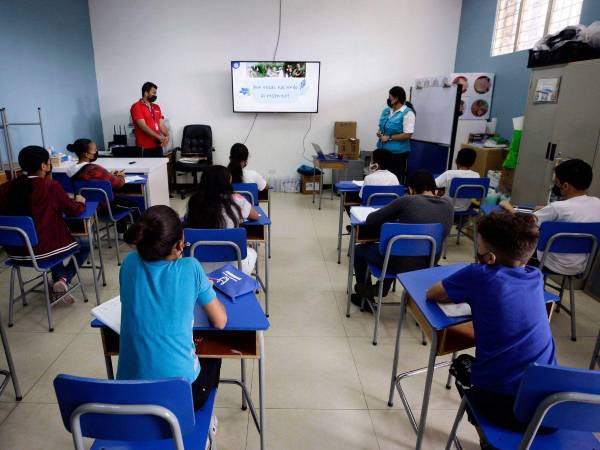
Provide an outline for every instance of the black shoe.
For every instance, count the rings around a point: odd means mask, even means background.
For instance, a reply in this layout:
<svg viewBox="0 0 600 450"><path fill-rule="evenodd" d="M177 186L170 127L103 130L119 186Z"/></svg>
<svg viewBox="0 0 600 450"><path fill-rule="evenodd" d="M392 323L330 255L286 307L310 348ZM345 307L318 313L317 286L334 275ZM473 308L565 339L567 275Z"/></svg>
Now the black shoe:
<svg viewBox="0 0 600 450"><path fill-rule="evenodd" d="M349 235L351 232L351 225L346 225L346 230Z"/></svg>
<svg viewBox="0 0 600 450"><path fill-rule="evenodd" d="M373 311L367 304L367 302L370 303L373 308L374 308L374 303L372 299L366 298L365 301L365 308L363 309L361 308L362 306L362 301L363 297L358 294L351 294L351 303L360 308L362 312L374 313L373 312Z"/></svg>

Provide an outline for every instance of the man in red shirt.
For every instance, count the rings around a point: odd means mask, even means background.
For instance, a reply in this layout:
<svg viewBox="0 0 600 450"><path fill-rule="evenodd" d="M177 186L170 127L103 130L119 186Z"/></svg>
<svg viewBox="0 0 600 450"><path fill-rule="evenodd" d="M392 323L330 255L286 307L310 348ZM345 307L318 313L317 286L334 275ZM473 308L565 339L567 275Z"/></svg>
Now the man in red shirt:
<svg viewBox="0 0 600 450"><path fill-rule="evenodd" d="M155 104L157 97L157 86L151 82L145 82L142 87L142 98L131 106L131 115L135 133L136 145L142 148L144 157L163 157L163 152L162 147L167 146L169 139L169 133L164 123L164 119L159 105Z"/></svg>

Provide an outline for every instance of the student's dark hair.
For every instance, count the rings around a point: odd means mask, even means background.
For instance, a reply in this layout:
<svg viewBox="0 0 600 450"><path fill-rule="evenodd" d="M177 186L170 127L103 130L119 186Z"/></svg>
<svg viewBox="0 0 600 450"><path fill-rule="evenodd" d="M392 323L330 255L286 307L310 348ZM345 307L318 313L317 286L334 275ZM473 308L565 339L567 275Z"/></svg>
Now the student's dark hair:
<svg viewBox="0 0 600 450"><path fill-rule="evenodd" d="M158 87L157 85L151 82L145 82L142 86L141 90L142 92L142 98L144 94L145 93L149 91L154 88L157 89Z"/></svg>
<svg viewBox="0 0 600 450"><path fill-rule="evenodd" d="M196 228L203 228L216 229L225 228L226 224L224 214L231 219L236 227L239 225L241 214L241 208L233 201L233 189L230 180L231 175L227 167L216 165L210 167L204 171L197 190L189 199L185 221L185 227Z"/></svg>
<svg viewBox="0 0 600 450"><path fill-rule="evenodd" d="M10 215L20 215L31 216L31 202L30 198L32 191L32 181L29 177L41 169L41 165L48 162L50 156L47 150L38 146L26 146L19 152L18 161L23 173L10 184L8 195L8 203L7 208Z"/></svg>
<svg viewBox="0 0 600 450"><path fill-rule="evenodd" d="M231 174L233 184L234 183L243 183L243 170L242 163L248 160L249 154L248 148L244 144L240 143L235 143L231 148L230 152L228 168Z"/></svg>
<svg viewBox="0 0 600 450"><path fill-rule="evenodd" d="M457 165L464 167L471 168L475 162L477 155L475 150L471 148L461 148L458 153L456 159Z"/></svg>
<svg viewBox="0 0 600 450"><path fill-rule="evenodd" d="M437 188L434 177L429 171L423 169L412 172L408 177L406 185L414 190L417 194L421 194L426 191L430 191L435 192Z"/></svg>
<svg viewBox="0 0 600 450"><path fill-rule="evenodd" d="M387 170L391 166L391 162L392 154L390 151L383 149L375 149L372 154L372 162L378 165L380 170Z"/></svg>
<svg viewBox="0 0 600 450"><path fill-rule="evenodd" d="M505 211L501 212L495 212L481 217L478 222L478 232L485 243L496 255L500 264L508 264L515 261L527 262L535 250L539 236L539 228L534 214L513 213Z"/></svg>
<svg viewBox="0 0 600 450"><path fill-rule="evenodd" d="M406 92L402 87L398 86L394 86L389 90L389 94L396 98L402 103L412 110L415 114L416 116L416 111L413 105L410 101L407 101Z"/></svg>
<svg viewBox="0 0 600 450"><path fill-rule="evenodd" d="M584 190L588 189L592 182L593 176L592 167L586 162L580 159L570 159L561 163L555 167L555 177L562 183L568 183L578 190Z"/></svg>
<svg viewBox="0 0 600 450"><path fill-rule="evenodd" d="M67 145L67 150L71 152L76 154L79 158L88 151L90 145L93 141L89 139L85 138L81 138L74 141L76 142Z"/></svg>
<svg viewBox="0 0 600 450"><path fill-rule="evenodd" d="M183 226L177 213L171 208L165 205L157 205L148 208L134 224L130 226L124 234L124 239L128 244L135 245L138 252L141 258L146 261L157 261L165 258L171 254L174 245L183 238Z"/></svg>

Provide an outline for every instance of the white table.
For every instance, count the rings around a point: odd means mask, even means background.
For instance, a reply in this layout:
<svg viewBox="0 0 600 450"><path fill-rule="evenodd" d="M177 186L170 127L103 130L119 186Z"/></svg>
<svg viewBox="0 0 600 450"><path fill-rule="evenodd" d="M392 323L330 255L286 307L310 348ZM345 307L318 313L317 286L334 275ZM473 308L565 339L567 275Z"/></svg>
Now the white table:
<svg viewBox="0 0 600 450"><path fill-rule="evenodd" d="M169 196L168 175L167 168L168 158L98 158L95 162L110 171L119 170L129 174L140 173L147 176L146 193L146 203L148 207L156 205L165 205L170 206ZM65 173L68 168L76 163L69 160L69 162L64 162L58 167L53 167L53 172L60 173Z"/></svg>

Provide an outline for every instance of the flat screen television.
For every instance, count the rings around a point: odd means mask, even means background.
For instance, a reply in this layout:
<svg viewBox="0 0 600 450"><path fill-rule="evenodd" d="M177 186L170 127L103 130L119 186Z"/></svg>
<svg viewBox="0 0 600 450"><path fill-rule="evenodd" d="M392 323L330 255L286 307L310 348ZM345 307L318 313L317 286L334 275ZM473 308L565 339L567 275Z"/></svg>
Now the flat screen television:
<svg viewBox="0 0 600 450"><path fill-rule="evenodd" d="M245 112L256 113L260 112L289 113L318 113L320 70L320 62L304 61L231 61L233 112Z"/></svg>

